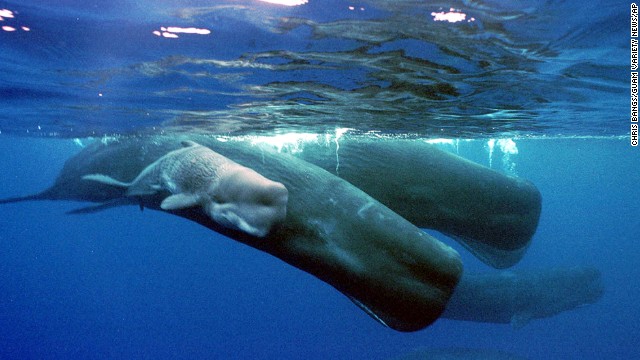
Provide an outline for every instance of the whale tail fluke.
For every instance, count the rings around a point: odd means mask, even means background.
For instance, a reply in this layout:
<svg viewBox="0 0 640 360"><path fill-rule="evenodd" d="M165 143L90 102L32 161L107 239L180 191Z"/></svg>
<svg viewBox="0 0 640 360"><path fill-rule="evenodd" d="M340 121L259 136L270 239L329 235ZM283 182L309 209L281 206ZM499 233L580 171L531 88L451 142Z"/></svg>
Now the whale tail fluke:
<svg viewBox="0 0 640 360"><path fill-rule="evenodd" d="M85 180L93 181L108 185L119 187L127 188L132 184L124 182L123 182L102 174L88 174L90 175L86 175L82 176L82 179Z"/></svg>

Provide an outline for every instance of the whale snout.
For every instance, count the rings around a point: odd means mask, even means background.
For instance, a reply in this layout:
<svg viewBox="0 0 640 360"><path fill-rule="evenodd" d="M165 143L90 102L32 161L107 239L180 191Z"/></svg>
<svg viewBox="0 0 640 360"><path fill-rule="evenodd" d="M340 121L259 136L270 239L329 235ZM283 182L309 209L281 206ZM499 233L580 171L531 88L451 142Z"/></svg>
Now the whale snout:
<svg viewBox="0 0 640 360"><path fill-rule="evenodd" d="M263 205L272 206L282 206L286 208L286 205L288 201L288 191L286 187L281 183L273 181L267 179L270 183L260 187L260 189L257 189L255 194L256 198L256 202Z"/></svg>
<svg viewBox="0 0 640 360"><path fill-rule="evenodd" d="M262 222L265 227L270 227L285 220L289 193L287 188L281 183L263 177L262 175L256 173L260 178L253 176L243 176L240 182L241 189L238 191L236 201L239 203L244 203L244 209L246 216L255 218L257 222ZM253 211L255 214L248 214Z"/></svg>
<svg viewBox="0 0 640 360"><path fill-rule="evenodd" d="M249 168L238 166L237 168L230 170L223 174L214 188L210 189L212 201L207 210L211 218L224 226L243 231L253 236L262 237L266 236L276 224L283 222L286 217L288 198L288 190L283 184L266 178Z"/></svg>

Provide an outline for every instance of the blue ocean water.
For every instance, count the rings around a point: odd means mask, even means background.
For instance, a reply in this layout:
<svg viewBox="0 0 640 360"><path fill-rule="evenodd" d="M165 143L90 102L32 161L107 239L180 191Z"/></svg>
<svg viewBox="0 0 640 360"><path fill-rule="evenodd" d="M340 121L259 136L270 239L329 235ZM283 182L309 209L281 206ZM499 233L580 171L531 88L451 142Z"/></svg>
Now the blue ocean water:
<svg viewBox="0 0 640 360"><path fill-rule="evenodd" d="M617 2L532 1L524 5L493 1L416 2L412 1L312 1L295 7L257 1L0 1L0 198L36 193L51 184L66 161L92 138L194 131L231 136L306 133L335 135L347 129L353 135L470 139L447 149L486 166L531 180L544 196L541 222L525 257L514 269L585 265L601 270L606 292L598 302L548 318L535 320L524 327L443 320L417 333L399 333L379 325L329 285L273 257L177 217L126 206L87 216L64 215L82 204L66 202L30 202L0 205L0 359L72 358L339 359L390 359L421 348L474 348L500 350L531 359L638 359L640 251L636 243L640 229L638 149L629 146L628 85L629 3ZM461 251L466 271L492 271L444 235L433 234ZM489 139L513 139L518 153L489 148ZM435 21L437 13L465 14L463 22Z"/></svg>

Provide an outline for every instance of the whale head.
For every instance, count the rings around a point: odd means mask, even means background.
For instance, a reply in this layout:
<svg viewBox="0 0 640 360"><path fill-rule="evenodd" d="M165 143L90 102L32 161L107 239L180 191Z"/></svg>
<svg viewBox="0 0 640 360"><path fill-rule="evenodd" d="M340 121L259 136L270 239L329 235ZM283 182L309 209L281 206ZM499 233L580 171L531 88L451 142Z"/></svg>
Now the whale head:
<svg viewBox="0 0 640 360"><path fill-rule="evenodd" d="M283 222L286 216L288 197L288 190L283 184L268 179L251 169L240 165L235 164L224 170L218 180L209 187L207 200L202 205L209 216L218 223L226 227L239 230L254 236L263 237L269 233L274 225Z"/></svg>

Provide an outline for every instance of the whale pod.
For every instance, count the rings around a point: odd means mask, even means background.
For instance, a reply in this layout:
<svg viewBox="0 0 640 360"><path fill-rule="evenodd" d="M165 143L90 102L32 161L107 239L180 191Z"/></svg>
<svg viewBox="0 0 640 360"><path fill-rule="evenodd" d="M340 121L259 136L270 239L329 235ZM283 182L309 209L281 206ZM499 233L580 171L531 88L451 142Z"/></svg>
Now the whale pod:
<svg viewBox="0 0 640 360"><path fill-rule="evenodd" d="M426 327L441 315L462 273L462 265L457 252L424 232L370 196L346 181L318 167L300 159L244 143L220 141L210 136L158 136L139 138L124 138L108 142L95 142L67 161L53 186L37 195L2 200L1 203L31 200L76 200L98 202L96 207L78 212L96 211L115 206L134 204L171 213L191 220L243 243L271 254L294 266L307 272L328 283L344 294L380 323L400 331L414 331ZM126 187L81 179L86 175L101 174L125 183L132 182L141 171L164 155L181 147L181 141L194 141L272 180L283 184L289 192L285 219L273 227L265 237L259 237L217 223L199 206L168 210L161 210L162 201L171 193L163 191L133 198L126 196Z"/></svg>

